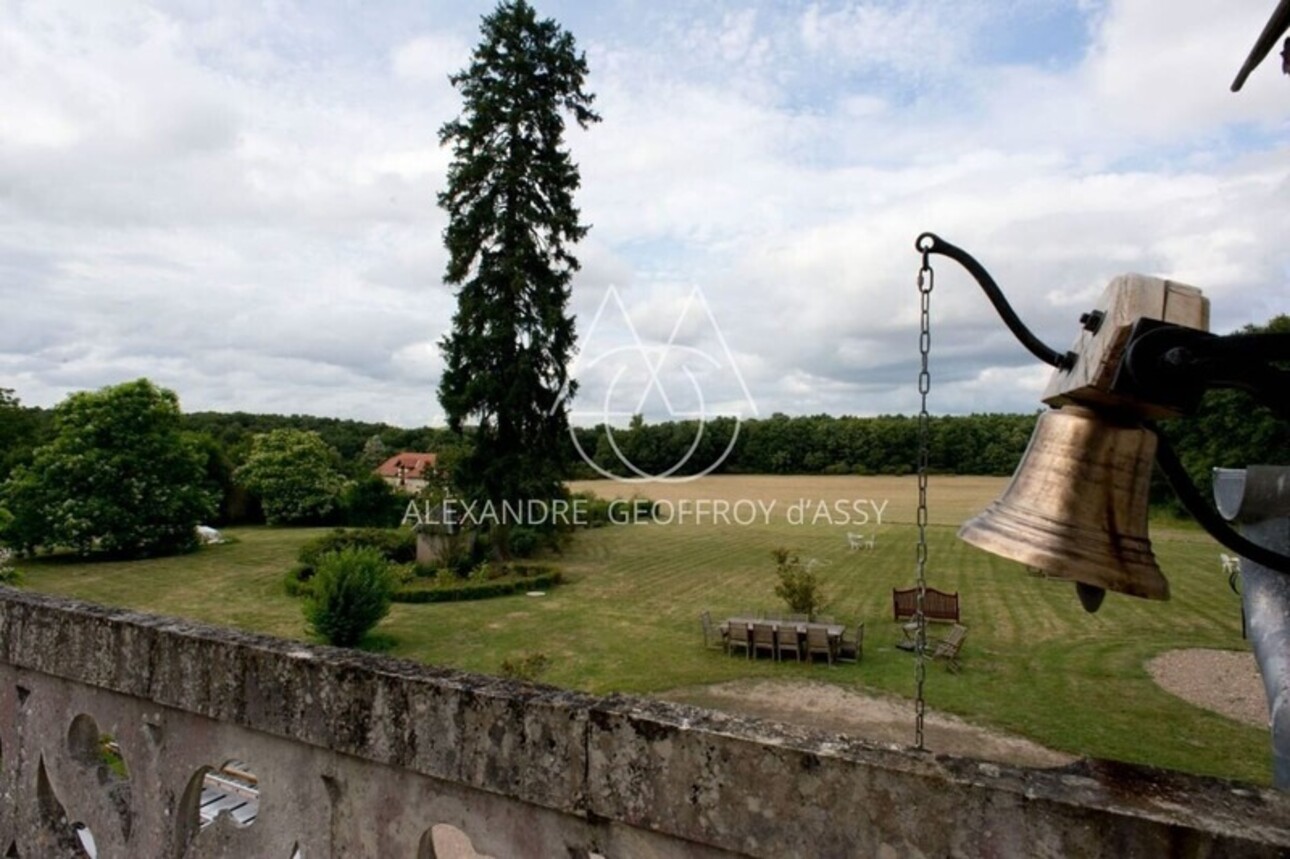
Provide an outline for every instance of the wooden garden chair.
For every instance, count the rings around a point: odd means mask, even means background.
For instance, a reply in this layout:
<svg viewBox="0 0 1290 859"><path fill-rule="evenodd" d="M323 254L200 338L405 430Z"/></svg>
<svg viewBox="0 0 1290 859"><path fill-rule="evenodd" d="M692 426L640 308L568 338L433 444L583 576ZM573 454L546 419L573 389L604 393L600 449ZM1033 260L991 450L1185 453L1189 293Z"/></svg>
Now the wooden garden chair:
<svg viewBox="0 0 1290 859"><path fill-rule="evenodd" d="M806 631L806 644L807 658L810 662L814 656L820 653L824 654L829 665L832 665L834 654L833 644L829 638L827 629L824 625L809 624Z"/></svg>
<svg viewBox="0 0 1290 859"><path fill-rule="evenodd" d="M792 623L780 623L776 635L776 654L778 659L786 651L790 653L796 661L801 661L801 649L798 634L797 624Z"/></svg>
<svg viewBox="0 0 1290 859"><path fill-rule="evenodd" d="M960 624L955 624L947 635L937 643L932 655L933 661L945 659L948 669L957 674L962 669L959 660L959 654L967 632L967 627Z"/></svg>
<svg viewBox="0 0 1290 859"><path fill-rule="evenodd" d="M763 649L769 651L771 657L777 659L775 635L775 626L770 623L758 622L753 625L752 636L752 644L754 656L758 655Z"/></svg>
<svg viewBox="0 0 1290 859"><path fill-rule="evenodd" d="M857 663L861 657L864 633L864 622L856 622L854 638L848 638L845 630L838 644L837 658L839 662L846 662Z"/></svg>
<svg viewBox="0 0 1290 859"><path fill-rule="evenodd" d="M713 623L710 612L705 610L701 615L701 621L705 648L712 649L719 649L728 650L726 640L726 634L721 632Z"/></svg>
<svg viewBox="0 0 1290 859"><path fill-rule="evenodd" d="M731 623L728 630L727 645L727 652L733 653L735 649L742 648L745 652L745 658L751 658L751 642L749 626L745 623Z"/></svg>

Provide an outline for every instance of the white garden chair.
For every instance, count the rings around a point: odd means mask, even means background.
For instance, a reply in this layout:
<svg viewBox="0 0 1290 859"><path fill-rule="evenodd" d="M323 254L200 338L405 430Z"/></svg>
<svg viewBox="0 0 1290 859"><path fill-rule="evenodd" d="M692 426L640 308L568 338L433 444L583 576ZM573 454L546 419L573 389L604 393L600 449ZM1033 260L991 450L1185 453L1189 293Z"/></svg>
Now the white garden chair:
<svg viewBox="0 0 1290 859"><path fill-rule="evenodd" d="M866 538L863 534L848 532L847 536L850 550L854 551L862 549L870 549L874 548L874 540L872 537Z"/></svg>

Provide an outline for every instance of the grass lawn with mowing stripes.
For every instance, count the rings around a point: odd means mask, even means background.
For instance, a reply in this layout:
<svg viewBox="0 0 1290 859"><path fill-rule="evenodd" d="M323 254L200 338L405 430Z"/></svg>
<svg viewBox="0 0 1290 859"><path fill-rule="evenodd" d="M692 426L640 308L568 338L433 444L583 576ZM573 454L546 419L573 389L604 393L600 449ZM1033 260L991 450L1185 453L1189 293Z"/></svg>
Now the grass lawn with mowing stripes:
<svg viewBox="0 0 1290 859"><path fill-rule="evenodd" d="M560 554L544 559L564 570L566 582L541 598L518 595L475 602L395 606L378 630L395 656L496 674L502 661L541 651L552 661L543 681L597 693L617 691L645 693L751 677L817 679L856 689L913 696L914 657L893 647L902 634L891 618L891 589L915 583L915 483L913 477L720 477L678 485L580 484L606 495L650 494L663 500L747 498L774 505L770 519L747 526L702 522L624 525L579 532ZM930 487L929 585L961 593L963 621L969 628L960 675L931 665L926 686L929 707L1022 735L1057 750L1266 783L1270 780L1268 734L1188 704L1156 687L1144 665L1156 653L1182 647L1242 649L1239 602L1219 569L1217 544L1193 527L1165 521L1151 532L1156 553L1172 588L1171 601L1155 602L1109 594L1098 614L1084 613L1071 585L1029 576L1021 566L971 548L954 538L958 524L994 498L1005 481L995 478L936 477ZM280 580L300 545L319 530L251 528L230 530L237 542L181 557L125 563L84 563L47 558L22 563L28 588L295 638L306 638L299 600L285 595ZM867 624L861 664L830 667L738 659L702 647L698 615L708 609L716 619L750 610L784 610L772 592L776 581L770 550L783 545L814 561L838 620ZM884 504L882 521L790 523L785 511L804 499L810 502L865 499ZM850 551L847 531L875 536L873 550Z"/></svg>

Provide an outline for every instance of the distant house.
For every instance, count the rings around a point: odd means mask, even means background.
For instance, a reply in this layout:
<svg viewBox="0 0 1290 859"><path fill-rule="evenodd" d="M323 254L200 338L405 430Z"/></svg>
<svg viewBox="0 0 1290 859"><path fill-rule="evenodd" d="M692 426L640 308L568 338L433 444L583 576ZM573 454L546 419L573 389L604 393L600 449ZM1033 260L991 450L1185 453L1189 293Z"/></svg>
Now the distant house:
<svg viewBox="0 0 1290 859"><path fill-rule="evenodd" d="M416 452L401 452L384 461L374 472L380 476L388 483L397 489L411 494L418 492L426 486L436 469L438 456L434 453Z"/></svg>

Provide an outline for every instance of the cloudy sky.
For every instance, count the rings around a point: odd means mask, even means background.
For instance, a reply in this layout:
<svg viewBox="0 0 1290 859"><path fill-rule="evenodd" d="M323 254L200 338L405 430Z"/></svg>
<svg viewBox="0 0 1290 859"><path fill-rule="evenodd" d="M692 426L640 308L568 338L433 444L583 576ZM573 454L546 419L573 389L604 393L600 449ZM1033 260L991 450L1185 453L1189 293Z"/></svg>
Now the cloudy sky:
<svg viewBox="0 0 1290 859"><path fill-rule="evenodd" d="M636 399L652 417L704 403L746 413L871 414L917 410L916 236L931 229L978 256L1040 337L1063 349L1075 335L1076 320L1114 275L1135 270L1198 285L1212 301L1213 328L1222 332L1290 310L1290 83L1272 56L1237 95L1227 88L1275 3L1271 0L870 0L866 2L707 2L538 0L538 12L562 22L586 52L602 124L569 135L584 180L578 201L591 228L573 296L584 348L578 413L593 414L641 381L596 359L638 336L648 365L678 370L682 393ZM436 132L460 107L446 75L464 66L490 2L191 1L3 0L0 4L0 383L31 405L53 405L69 392L146 376L178 392L185 409L304 413L418 425L443 419L434 395L454 296L442 282L444 216L434 205L449 161ZM945 260L933 298L932 412L1032 411L1047 374L1004 330L972 281Z"/></svg>

